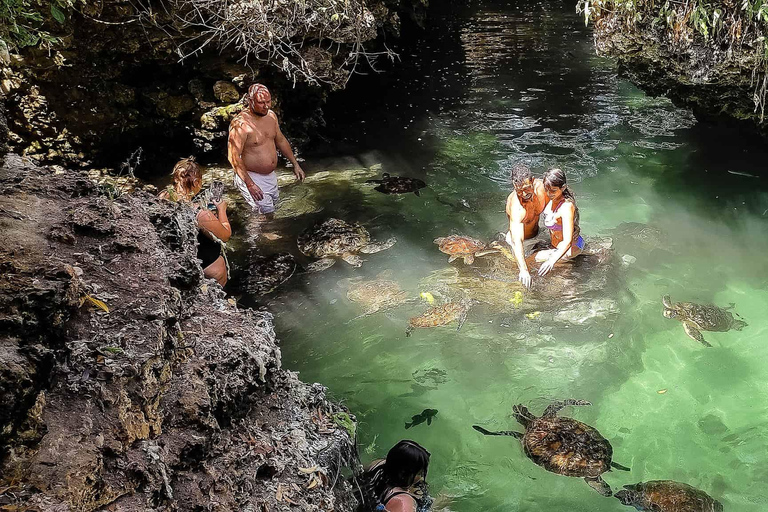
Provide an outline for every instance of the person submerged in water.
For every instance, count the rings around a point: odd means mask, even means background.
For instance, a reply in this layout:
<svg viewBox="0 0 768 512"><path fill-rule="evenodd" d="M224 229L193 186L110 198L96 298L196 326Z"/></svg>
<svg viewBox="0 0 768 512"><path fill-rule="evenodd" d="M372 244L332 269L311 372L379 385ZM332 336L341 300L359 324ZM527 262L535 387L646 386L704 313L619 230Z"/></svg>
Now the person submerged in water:
<svg viewBox="0 0 768 512"><path fill-rule="evenodd" d="M230 239L232 232L227 216L227 203L223 199L219 201L213 201L214 212L204 206L195 204L196 212L196 220L198 228L198 248L197 257L201 260L205 277L215 279L222 287L226 284L228 277L228 265L222 244ZM159 194L159 198L179 202L195 203L196 199L202 188L202 169L192 156L181 160L174 167L172 175L173 183Z"/></svg>
<svg viewBox="0 0 768 512"><path fill-rule="evenodd" d="M394 512L424 512L431 509L432 500L426 491L426 479L429 463L430 453L416 442L408 440L402 440L390 449L385 459L379 459L372 462L365 472L364 477L375 498L370 510Z"/></svg>
<svg viewBox="0 0 768 512"><path fill-rule="evenodd" d="M529 168L519 163L512 170L513 192L508 196L506 204L506 212L509 222L509 229L506 235L506 242L512 247L514 256L519 270L519 281L528 288L531 284L531 276L525 260L525 250L524 241L533 239L539 233L539 218L547 202L547 196L544 189L544 185L542 179L534 179Z"/></svg>
<svg viewBox="0 0 768 512"><path fill-rule="evenodd" d="M553 269L555 264L562 259L568 259L578 256L584 248L585 243L580 233L579 220L579 213L573 193L569 189L564 171L556 168L546 172L543 178L544 189L549 200L543 212L544 224L550 231L552 249L542 250L535 254L535 261L543 262L538 271L538 275L543 276Z"/></svg>

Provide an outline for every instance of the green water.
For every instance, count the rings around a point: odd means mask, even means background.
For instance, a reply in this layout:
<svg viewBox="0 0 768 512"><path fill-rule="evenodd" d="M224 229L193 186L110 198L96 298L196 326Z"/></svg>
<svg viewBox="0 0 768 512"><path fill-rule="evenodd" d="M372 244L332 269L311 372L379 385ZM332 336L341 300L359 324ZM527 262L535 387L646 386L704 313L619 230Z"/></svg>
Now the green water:
<svg viewBox="0 0 768 512"><path fill-rule="evenodd" d="M285 367L299 371L303 380L321 382L358 417L360 451L366 461L381 455L400 438L413 438L432 452L429 480L433 493L452 497L450 511L629 511L615 499L601 497L579 479L553 475L530 462L515 439L481 436L470 427L478 423L489 429L519 429L511 415L512 404L523 403L538 415L552 398L588 399L594 405L562 411L597 428L613 444L614 460L633 469L604 475L611 487L652 479L673 479L696 486L721 501L728 512L768 510L768 365L768 288L768 194L765 176L759 177L768 156L759 143L724 126L704 126L666 100L650 98L616 75L611 63L595 57L589 33L570 5L528 2L511 5L489 4L434 14L433 26L404 57L399 72L354 80L330 130L338 134L323 155L307 155L308 184L282 188L287 208L274 226L284 237L277 242L258 242L259 253L288 250L297 255L295 235L314 221L332 216L363 223L376 239L398 238L393 248L370 256L359 270L342 263L319 274L297 274L276 293L257 300L275 313ZM504 228L509 168L522 160L539 173L551 166L564 167L577 197L584 236L612 236L617 260L603 286L577 297L585 322L555 318L571 301L546 300L539 318L529 319L521 312L474 308L460 332L453 325L404 335L408 319L426 308L418 303L360 318L361 308L346 298L346 278L371 277L387 269L405 289L418 297L420 278L449 265L431 240L453 232L489 239ZM661 317L661 295L734 307L749 324L742 332L703 333L713 347L706 348L685 336L681 323ZM421 178L429 184L420 196L384 196L363 182L380 170ZM440 411L434 421L405 431L404 422L427 407ZM612 303L612 312L593 312L600 301ZM546 292L546 277L526 300ZM637 258L631 265L620 264L624 254Z"/></svg>

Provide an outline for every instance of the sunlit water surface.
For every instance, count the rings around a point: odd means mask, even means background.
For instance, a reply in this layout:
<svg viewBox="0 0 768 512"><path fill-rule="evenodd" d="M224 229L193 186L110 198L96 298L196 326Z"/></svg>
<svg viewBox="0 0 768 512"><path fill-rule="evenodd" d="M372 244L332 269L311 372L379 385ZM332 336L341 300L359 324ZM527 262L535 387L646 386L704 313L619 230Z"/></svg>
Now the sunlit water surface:
<svg viewBox="0 0 768 512"><path fill-rule="evenodd" d="M669 478L699 487L721 501L727 511L768 511L768 343L768 256L768 197L763 172L766 154L759 144L724 127L705 127L663 98L650 98L616 75L612 63L594 56L590 33L568 5L532 3L482 5L470 9L433 14L432 26L392 74L354 79L343 101L332 102L334 139L320 156L307 155L308 183L283 187L284 208L272 226L284 238L250 244L240 233L234 273L244 275L246 248L264 254L288 250L306 264L296 248L295 235L314 222L331 216L363 223L376 239L398 238L393 248L367 257L361 269L340 262L320 274L297 273L278 291L261 299L244 295L242 302L268 306L275 315L286 367L300 371L303 380L323 382L358 417L360 451L366 461L383 454L400 438L413 438L432 452L429 480L433 493L450 497L452 511L626 511L616 499L600 497L580 479L552 475L527 459L516 439L482 436L470 427L476 423L493 430L520 429L510 414L513 404L522 403L539 415L551 398L586 398L594 405L562 411L597 428L613 444L615 460L633 470L603 475L615 490L628 483ZM427 308L417 297L430 289L419 281L435 270L464 266L438 251L432 239L456 232L489 240L505 227L504 202L510 189L509 169L521 160L538 172L557 166L565 169L578 199L583 235L613 237L616 263L600 273L600 285L575 288L576 301L554 299L546 277L518 304L502 311L481 305L472 309L460 332L454 324L404 335L408 319ZM729 306L750 324L741 332L703 333L713 347L706 348L685 336L681 323L662 317L661 296ZM416 299L403 307L359 318L362 308L346 299L350 277L372 278L385 271ZM428 185L419 196L383 196L364 181L383 172L424 178ZM405 422L426 408L439 410L431 425L424 423L406 431Z"/></svg>

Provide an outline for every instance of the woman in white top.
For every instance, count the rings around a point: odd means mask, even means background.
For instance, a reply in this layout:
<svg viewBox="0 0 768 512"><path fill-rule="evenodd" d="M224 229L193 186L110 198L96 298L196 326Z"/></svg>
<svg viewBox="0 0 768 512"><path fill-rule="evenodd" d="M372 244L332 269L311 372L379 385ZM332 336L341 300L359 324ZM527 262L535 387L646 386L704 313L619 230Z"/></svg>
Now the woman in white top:
<svg viewBox="0 0 768 512"><path fill-rule="evenodd" d="M539 276L546 275L559 260L572 258L580 254L584 248L584 240L580 234L579 221L579 214L574 195L568 188L565 173L560 169L550 169L543 177L544 188L549 200L542 213L545 225L550 231L552 249L539 251L535 256L536 261L543 262L538 271Z"/></svg>

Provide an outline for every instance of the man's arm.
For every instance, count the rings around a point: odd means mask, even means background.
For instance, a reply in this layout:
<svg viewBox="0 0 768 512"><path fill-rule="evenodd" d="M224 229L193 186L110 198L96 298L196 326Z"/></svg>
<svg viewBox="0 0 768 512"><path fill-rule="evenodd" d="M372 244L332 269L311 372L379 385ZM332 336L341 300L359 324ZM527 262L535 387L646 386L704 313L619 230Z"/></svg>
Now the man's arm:
<svg viewBox="0 0 768 512"><path fill-rule="evenodd" d="M243 120L238 116L231 121L228 140L228 159L238 177L245 183L249 192L256 201L263 200L263 193L259 187L255 184L248 174L246 167L242 159L242 153L248 135L246 127Z"/></svg>
<svg viewBox="0 0 768 512"><path fill-rule="evenodd" d="M525 227L523 222L526 215L526 211L519 202L515 193L513 192L508 200L507 211L509 218L509 230L512 243L512 248L519 270L519 279L526 287L530 287L531 283L531 277L525 259L523 243L525 234Z"/></svg>
<svg viewBox="0 0 768 512"><path fill-rule="evenodd" d="M276 129L275 144L280 153L286 157L292 165L294 173L299 181L303 181L305 177L305 174L295 157L290 144L286 137L282 134L277 117L274 113L270 111L270 114L276 122Z"/></svg>

